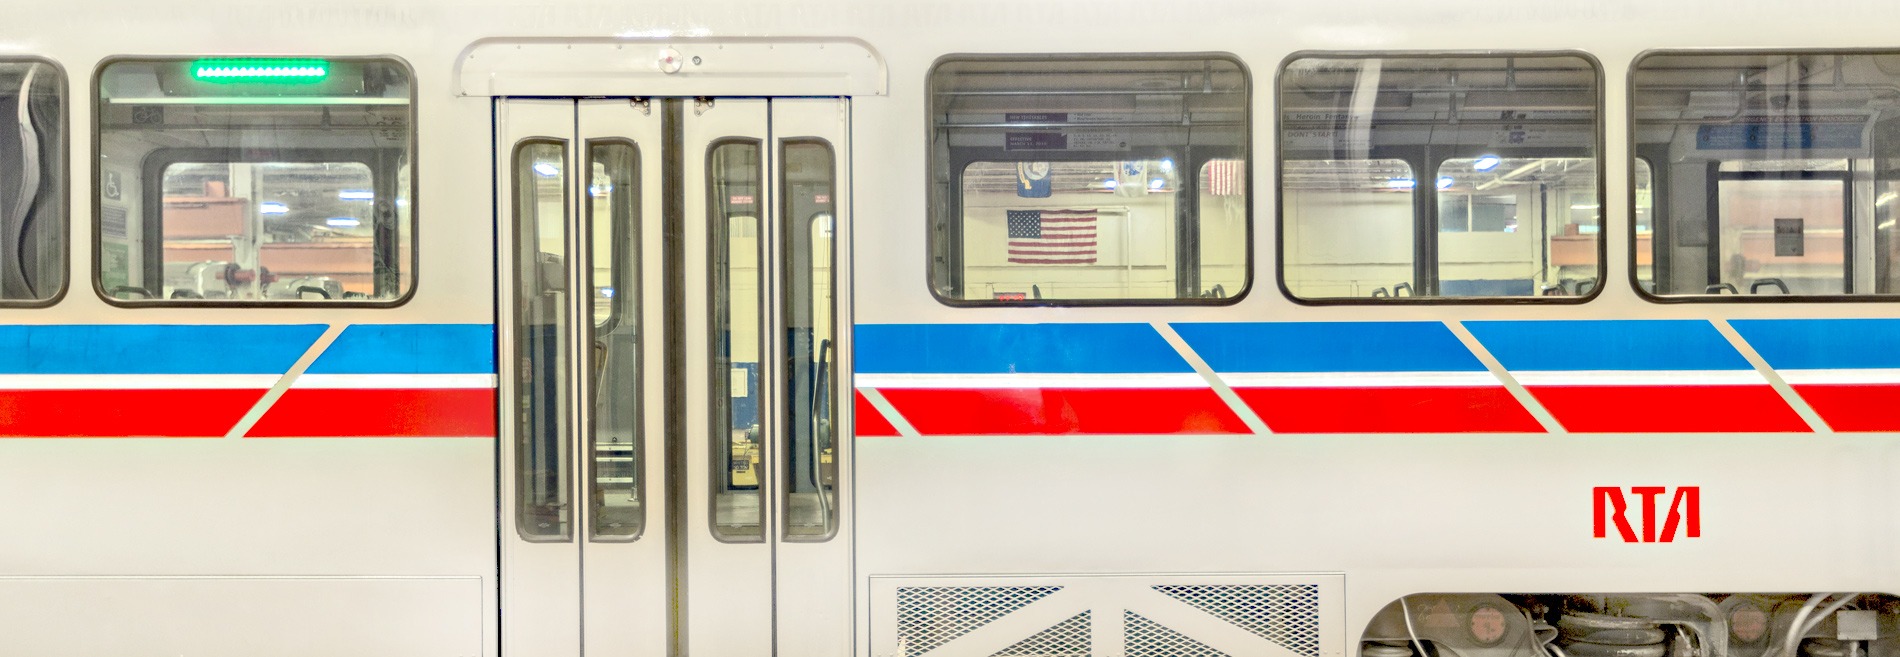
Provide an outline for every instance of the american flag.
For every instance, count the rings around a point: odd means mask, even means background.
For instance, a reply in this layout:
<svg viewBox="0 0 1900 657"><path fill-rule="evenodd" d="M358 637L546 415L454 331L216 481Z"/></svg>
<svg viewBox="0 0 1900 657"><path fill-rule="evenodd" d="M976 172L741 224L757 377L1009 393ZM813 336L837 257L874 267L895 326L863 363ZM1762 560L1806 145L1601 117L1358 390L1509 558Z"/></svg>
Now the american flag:
<svg viewBox="0 0 1900 657"><path fill-rule="evenodd" d="M1018 264L1094 264L1097 260L1097 212L1093 210L1008 210L1007 214L1008 232L1008 262Z"/></svg>
<svg viewBox="0 0 1900 657"><path fill-rule="evenodd" d="M1208 194L1216 196L1241 196L1245 194L1245 168L1243 159L1212 159L1203 167L1204 175L1203 188Z"/></svg>

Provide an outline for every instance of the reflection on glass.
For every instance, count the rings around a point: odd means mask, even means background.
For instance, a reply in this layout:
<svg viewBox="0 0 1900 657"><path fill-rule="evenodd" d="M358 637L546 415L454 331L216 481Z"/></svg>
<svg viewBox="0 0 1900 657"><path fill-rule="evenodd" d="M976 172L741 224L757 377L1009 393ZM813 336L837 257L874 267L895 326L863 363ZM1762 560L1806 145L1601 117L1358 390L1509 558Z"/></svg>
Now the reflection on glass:
<svg viewBox="0 0 1900 657"><path fill-rule="evenodd" d="M164 290L173 299L291 299L330 300L370 298L378 288L374 180L369 165L358 162L267 162L259 163L191 162L167 165L160 180L164 191L160 228L162 239Z"/></svg>
<svg viewBox="0 0 1900 657"><path fill-rule="evenodd" d="M788 439L784 460L789 479L784 487L786 516L785 536L794 540L828 538L835 527L837 501L835 494L837 444L834 426L836 391L834 366L836 361L833 300L834 158L830 145L820 139L799 139L782 141L781 220L783 281L787 330L786 343L784 424Z"/></svg>
<svg viewBox="0 0 1900 657"><path fill-rule="evenodd" d="M1900 254L1894 239L1893 198L1900 172L1900 123L1891 118L1900 110L1900 54L1805 50L1779 53L1661 53L1640 58L1631 71L1632 128L1635 152L1653 164L1652 274L1655 295L1705 297L1788 295L1829 297L1896 293L1893 262Z"/></svg>
<svg viewBox="0 0 1900 657"><path fill-rule="evenodd" d="M1634 184L1632 188L1634 206L1636 275L1639 287L1646 292L1655 293L1654 266L1656 244L1655 239L1654 178L1652 167L1647 160L1636 159L1633 165Z"/></svg>
<svg viewBox="0 0 1900 657"><path fill-rule="evenodd" d="M711 308L711 432L708 438L713 441L713 534L726 541L762 541L762 441L759 409L761 320L759 252L762 164L760 144L751 140L721 140L711 150L708 163L708 216Z"/></svg>
<svg viewBox="0 0 1900 657"><path fill-rule="evenodd" d="M590 447L593 463L590 502L592 512L590 539L602 541L629 541L640 535L643 524L641 421L640 247L638 150L633 143L620 140L590 140L587 154L589 178L585 201L591 244L590 290L595 342L586 354L591 366L594 402Z"/></svg>
<svg viewBox="0 0 1900 657"><path fill-rule="evenodd" d="M516 372L516 462L517 530L524 539L535 541L565 541L571 538L572 509L568 493L570 429L566 411L569 395L567 362L569 301L566 291L566 146L564 142L532 140L521 143L514 153L515 231L515 264L514 353L519 360Z"/></svg>
<svg viewBox="0 0 1900 657"><path fill-rule="evenodd" d="M1241 294L1248 285L1248 168L1251 82L1243 64L1225 56L1147 54L1136 56L947 57L933 66L927 81L931 121L930 281L937 296L966 305L1130 301L1204 303Z"/></svg>
<svg viewBox="0 0 1900 657"><path fill-rule="evenodd" d="M1521 158L1482 156L1443 161L1434 182L1438 205L1439 296L1488 297L1523 296L1580 296L1592 293L1599 279L1598 247L1602 223L1594 158Z"/></svg>
<svg viewBox="0 0 1900 657"><path fill-rule="evenodd" d="M1293 294L1308 299L1361 299L1412 296L1536 299L1589 293L1601 277L1599 251L1601 203L1598 192L1601 91L1596 63L1574 55L1551 53L1300 57L1286 62L1278 94L1283 172L1283 260Z"/></svg>
<svg viewBox="0 0 1900 657"><path fill-rule="evenodd" d="M5 156L0 158L0 303L50 300L64 290L67 258L65 178L68 167L65 161L64 76L50 63L27 61L0 61L0 111L5 111L5 120L0 122L0 140Z"/></svg>
<svg viewBox="0 0 1900 657"><path fill-rule="evenodd" d="M1414 288L1414 198L1416 183L1411 167L1403 159L1370 160L1291 160L1284 162L1282 192L1283 281L1289 291L1300 298L1386 298L1409 295Z"/></svg>

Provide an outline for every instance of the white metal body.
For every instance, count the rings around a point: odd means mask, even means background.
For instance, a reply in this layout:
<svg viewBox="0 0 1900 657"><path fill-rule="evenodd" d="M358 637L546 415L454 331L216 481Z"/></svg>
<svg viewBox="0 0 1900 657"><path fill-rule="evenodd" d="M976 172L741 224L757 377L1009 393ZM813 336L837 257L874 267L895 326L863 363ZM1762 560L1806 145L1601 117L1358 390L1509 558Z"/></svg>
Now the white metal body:
<svg viewBox="0 0 1900 657"><path fill-rule="evenodd" d="M1646 303L1629 285L1627 81L1630 60L1651 48L1891 47L1900 4L1851 0L1820 7L1707 1L1562 3L1004 2L477 3L446 0L177 4L83 0L10 6L0 30L0 55L44 55L64 66L70 96L70 292L51 309L0 309L0 324L325 324L323 345L350 324L453 323L506 325L508 205L494 174L507 140L549 125L578 135L644 133L622 104L576 98L606 96L719 97L719 110L790 96L848 97L848 133L839 133L840 190L854 219L839 232L843 325L1427 320L1624 319L1892 318L1891 303L1716 305ZM1892 434L1576 435L1125 436L893 437L852 442L839 477L851 510L828 546L718 544L700 528L687 536L691 654L891 655L888 582L937 578L972 584L1048 577L1108 591L1129 578L1209 584L1307 576L1323 589L1323 657L1353 655L1357 634L1387 602L1415 592L1900 591L1900 445ZM646 538L629 544L514 543L504 439L0 439L0 655L369 655L664 654L663 504L648 510ZM1309 50L1561 50L1587 51L1604 65L1606 282L1598 299L1576 306L1301 306L1274 289L1273 73L1289 54ZM926 71L948 53L1231 52L1252 68L1253 289L1235 304L1220 307L950 308L931 297L926 278ZM112 308L91 291L92 71L106 56L127 55L393 55L412 65L417 92L418 274L415 297L397 308ZM759 78L575 75L538 85L479 88L465 59L493 37L538 39L515 71L569 70L585 64L551 46L567 39L625 53L622 67L643 70L663 50L719 49L719 40L852 43L879 58L869 81L855 58L834 76L801 82L752 45L742 49ZM1707 534L1698 541L1634 545L1590 539L1592 486L1701 485ZM647 234L645 281L660 279L657 236ZM686 234L689 290L705 249ZM763 111L720 134L764 129ZM693 202L696 149L688 147L687 200ZM490 93L562 98L498 102ZM685 476L703 476L711 467L693 460ZM1221 645L1251 645L1213 629ZM688 319L705 296L686 294ZM689 330L688 354L705 347Z"/></svg>

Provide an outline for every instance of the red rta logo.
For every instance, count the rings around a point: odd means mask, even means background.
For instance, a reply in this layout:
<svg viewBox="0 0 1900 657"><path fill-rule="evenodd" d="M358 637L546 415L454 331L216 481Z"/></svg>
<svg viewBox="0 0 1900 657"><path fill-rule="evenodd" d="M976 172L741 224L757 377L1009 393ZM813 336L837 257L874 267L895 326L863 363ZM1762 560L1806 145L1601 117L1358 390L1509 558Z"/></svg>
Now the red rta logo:
<svg viewBox="0 0 1900 657"><path fill-rule="evenodd" d="M1594 503L1594 538L1607 538L1607 525L1613 523L1625 543L1672 542L1686 520L1686 537L1700 538L1700 521L1699 486L1677 487L1669 503L1666 516L1662 523L1659 537L1657 529L1657 501L1670 489L1660 486L1638 486L1627 489L1641 499L1641 539L1627 518L1628 504L1622 487L1595 487L1593 495Z"/></svg>

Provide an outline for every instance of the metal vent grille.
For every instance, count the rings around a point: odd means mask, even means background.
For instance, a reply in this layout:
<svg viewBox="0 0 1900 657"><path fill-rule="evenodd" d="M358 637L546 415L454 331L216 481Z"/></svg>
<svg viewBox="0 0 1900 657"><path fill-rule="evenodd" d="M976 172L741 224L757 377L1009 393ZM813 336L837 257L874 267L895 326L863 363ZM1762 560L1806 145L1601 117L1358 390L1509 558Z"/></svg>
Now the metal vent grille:
<svg viewBox="0 0 1900 657"><path fill-rule="evenodd" d="M1317 657L1319 653L1319 589L1318 585L1232 585L1154 586L1155 590L1175 598L1275 643L1299 655Z"/></svg>
<svg viewBox="0 0 1900 657"><path fill-rule="evenodd" d="M1230 657L1224 653L1131 611L1124 611L1125 657Z"/></svg>
<svg viewBox="0 0 1900 657"><path fill-rule="evenodd" d="M897 589L897 633L905 654L909 657L921 655L1001 617L1060 590L1057 586L1001 586L997 587L901 587Z"/></svg>
<svg viewBox="0 0 1900 657"><path fill-rule="evenodd" d="M1085 611L996 653L992 657L1091 657L1091 639L1090 612Z"/></svg>

